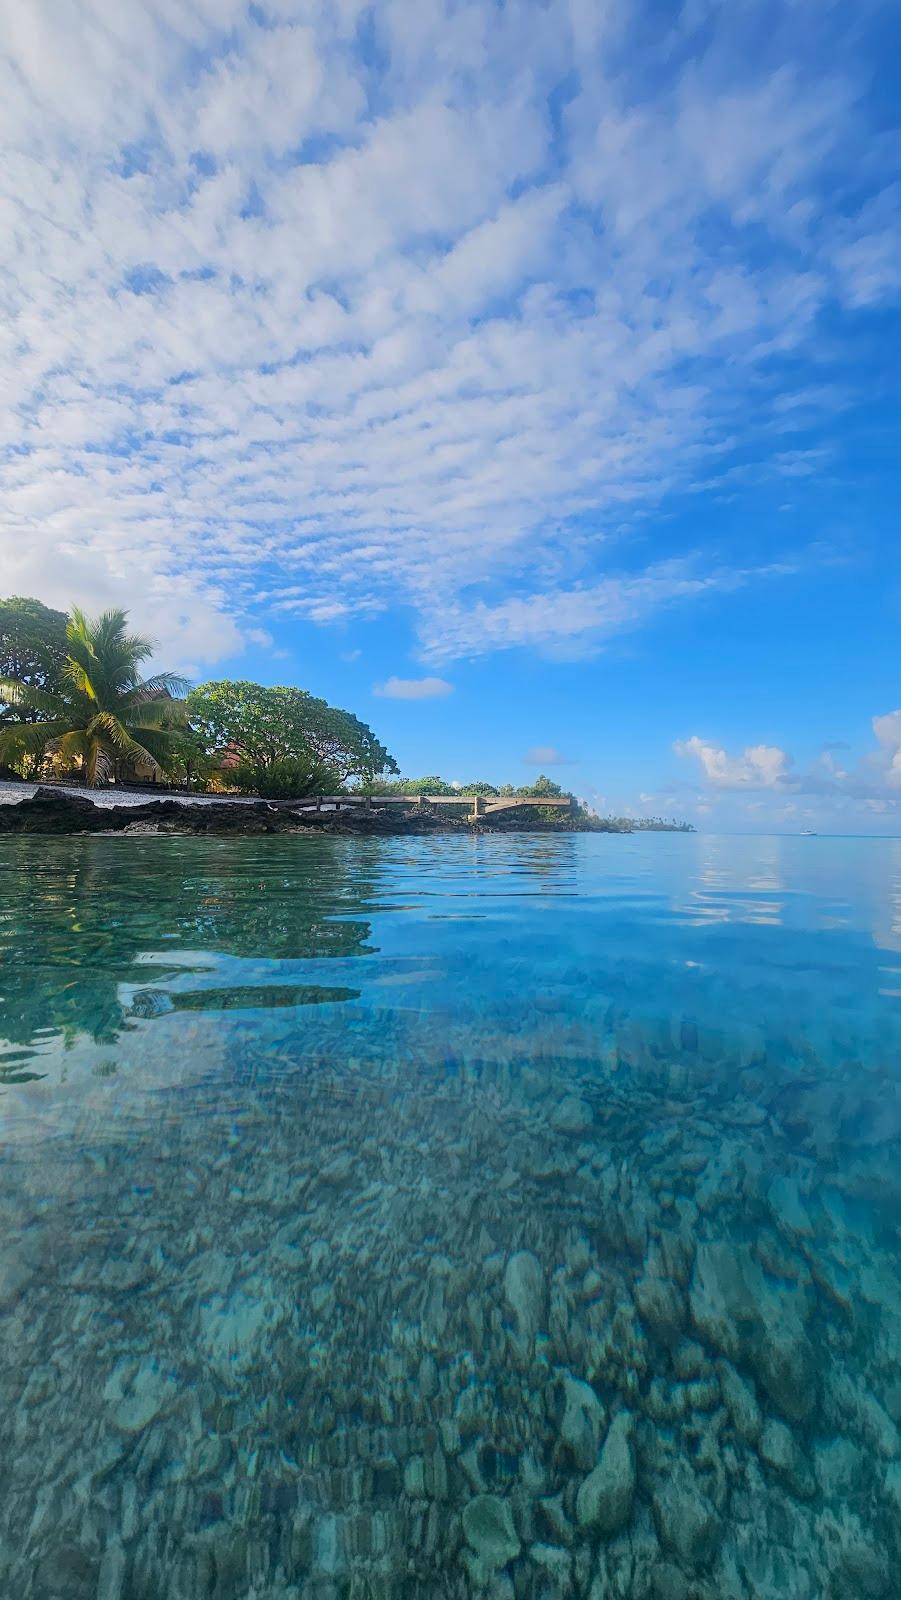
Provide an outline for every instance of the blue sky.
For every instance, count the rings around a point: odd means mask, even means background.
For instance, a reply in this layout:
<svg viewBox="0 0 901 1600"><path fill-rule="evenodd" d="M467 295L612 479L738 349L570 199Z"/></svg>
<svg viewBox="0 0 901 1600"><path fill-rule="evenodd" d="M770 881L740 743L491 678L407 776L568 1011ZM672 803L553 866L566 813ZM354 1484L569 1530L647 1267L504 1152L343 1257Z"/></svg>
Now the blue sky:
<svg viewBox="0 0 901 1600"><path fill-rule="evenodd" d="M0 512L0 589L93 608L123 602L159 642L159 661L194 674L298 682L371 720L408 772L520 780L544 768L604 809L678 813L709 827L896 831L901 817L901 680L899 676L898 455L901 168L892 8L860 4L600 4L595 0L380 1L34 0L7 10L0 32L4 280L0 356L5 401Z"/></svg>

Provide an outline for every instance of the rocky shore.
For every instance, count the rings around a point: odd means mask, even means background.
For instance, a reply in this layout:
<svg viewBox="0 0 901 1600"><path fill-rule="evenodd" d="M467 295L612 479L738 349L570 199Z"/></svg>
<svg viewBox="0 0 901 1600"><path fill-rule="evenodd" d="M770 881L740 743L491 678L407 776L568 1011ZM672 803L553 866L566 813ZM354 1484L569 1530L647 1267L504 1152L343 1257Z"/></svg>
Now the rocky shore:
<svg viewBox="0 0 901 1600"><path fill-rule="evenodd" d="M465 818L428 808L388 806L379 808L377 798L370 809L360 805L342 811L309 809L309 802L232 801L221 799L180 801L172 798L151 799L145 802L98 806L90 798L47 787L39 787L31 797L0 805L0 833L78 834L99 833L210 835L309 833L394 836L453 833L528 831L537 832L619 831L605 828L599 820L565 810L551 821L526 808L471 822Z"/></svg>

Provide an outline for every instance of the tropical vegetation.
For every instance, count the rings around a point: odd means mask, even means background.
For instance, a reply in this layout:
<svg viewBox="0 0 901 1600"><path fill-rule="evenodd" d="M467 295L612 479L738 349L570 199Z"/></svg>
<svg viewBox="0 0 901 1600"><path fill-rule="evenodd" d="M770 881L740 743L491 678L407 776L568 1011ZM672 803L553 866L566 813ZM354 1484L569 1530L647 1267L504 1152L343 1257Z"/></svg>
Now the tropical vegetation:
<svg viewBox="0 0 901 1600"><path fill-rule="evenodd" d="M151 640L128 632L126 612L111 609L92 621L74 607L65 629L65 649L60 659L37 664L24 654L18 672L0 679L0 694L6 715L0 727L0 760L13 765L17 759L33 769L51 757L80 768L88 785L94 786L129 771L148 776L163 775L178 755L177 732L187 721L182 697L187 685L179 676L166 672L142 679L139 666L154 652Z"/></svg>
<svg viewBox="0 0 901 1600"><path fill-rule="evenodd" d="M266 687L247 681L221 681L205 683L188 694L187 707L190 723L208 754L220 753L239 787L273 793L289 787L294 794L333 792L352 778L371 784L377 774L398 772L395 761L370 728L356 717L297 687Z"/></svg>
<svg viewBox="0 0 901 1600"><path fill-rule="evenodd" d="M178 674L162 671L143 678L142 665L154 653L154 641L129 631L127 612L112 609L92 620L74 606L69 616L30 597L0 598L0 778L64 778L96 786L112 782L163 782L195 789L253 793L274 800L352 791L383 795L477 796L542 799L560 797L565 791L545 774L520 787L481 780L459 784L434 774L407 778L372 729L357 717L296 686L265 686L247 681L211 681L193 688ZM620 829L679 825L611 817L607 825Z"/></svg>
<svg viewBox="0 0 901 1600"><path fill-rule="evenodd" d="M26 597L12 597L0 600L0 680L14 680L38 689L50 689L59 682L67 650L66 633L68 618L65 613L51 609L38 600ZM10 719L10 708L0 706L0 724ZM38 720L40 713L33 713L23 720Z"/></svg>
<svg viewBox="0 0 901 1600"><path fill-rule="evenodd" d="M561 796L566 792L556 783L542 773L533 783L516 787L510 784L497 785L483 781L453 783L437 775L413 778L399 776L394 779L377 777L365 786L373 795L412 794L436 797L475 796L506 798L552 798Z"/></svg>
<svg viewBox="0 0 901 1600"><path fill-rule="evenodd" d="M10 777L70 777L94 787L112 781L166 781L193 787L238 790L279 799L339 791L351 780L371 784L379 774L397 774L396 762L371 729L357 717L300 688L225 681L207 683L192 689L180 675L164 671L143 679L139 668L155 649L152 640L128 632L127 613L117 609L92 620L75 607L69 617L25 596L0 601L0 770Z"/></svg>
<svg viewBox="0 0 901 1600"><path fill-rule="evenodd" d="M49 608L37 600L26 597L12 597L0 600L0 681L14 681L35 690L49 690L59 683L66 652L67 614ZM40 711L26 705L13 706L4 702L0 693L0 729L11 722L37 723L46 720ZM44 752L39 743L37 747L18 755L16 765L22 769L22 776L39 773ZM7 775L15 775L15 769L7 768ZM4 758L0 755L0 771Z"/></svg>

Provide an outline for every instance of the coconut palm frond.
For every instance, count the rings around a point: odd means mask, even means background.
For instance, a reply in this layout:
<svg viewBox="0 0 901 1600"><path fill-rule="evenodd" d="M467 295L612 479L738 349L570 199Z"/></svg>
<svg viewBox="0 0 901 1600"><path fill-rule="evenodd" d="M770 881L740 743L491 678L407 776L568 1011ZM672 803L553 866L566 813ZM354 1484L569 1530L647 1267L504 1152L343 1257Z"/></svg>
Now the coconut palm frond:
<svg viewBox="0 0 901 1600"><path fill-rule="evenodd" d="M155 649L155 641L146 636L126 632L127 613L120 609L111 609L101 615L90 628L95 650L99 656L106 652L114 655L119 652L135 661L146 659Z"/></svg>
<svg viewBox="0 0 901 1600"><path fill-rule="evenodd" d="M51 743L54 751L68 760L76 758L86 758L88 749L88 741L83 730L75 730L68 731L54 737Z"/></svg>
<svg viewBox="0 0 901 1600"><path fill-rule="evenodd" d="M177 758L178 751L174 736L162 730L148 729L135 729L135 743L145 759L149 758L151 764L157 772L161 772Z"/></svg>
<svg viewBox="0 0 901 1600"><path fill-rule="evenodd" d="M129 706L138 706L157 701L170 705L179 704L190 688L189 680L175 673L162 672L138 683L127 693L126 699Z"/></svg>
<svg viewBox="0 0 901 1600"><path fill-rule="evenodd" d="M76 695L82 696L90 702L96 703L98 699L98 685L96 681L96 663L92 659L89 652L82 649L80 645L70 640L69 645L70 652L66 659L62 671L63 678Z"/></svg>
<svg viewBox="0 0 901 1600"><path fill-rule="evenodd" d="M134 764L150 771L154 777L161 777L164 773L164 764L150 748L141 743L136 743L132 759Z"/></svg>
<svg viewBox="0 0 901 1600"><path fill-rule="evenodd" d="M92 786L115 775L118 767L145 767L159 773L166 759L177 758L178 748L167 740L166 730L182 726L187 721L187 708L180 698L189 686L179 675L163 672L142 680L139 669L142 661L154 651L153 641L127 631L127 613L113 609L92 620L78 608L73 608L66 630L67 652L62 671L61 693L54 695L10 681L0 680L0 703L50 718L42 723L0 725L0 750L12 750L16 756L50 750L69 760L81 758L87 783Z"/></svg>
<svg viewBox="0 0 901 1600"><path fill-rule="evenodd" d="M106 781L114 775L114 762L108 751L98 739L87 740L87 745L85 757L85 780L88 786L93 788Z"/></svg>
<svg viewBox="0 0 901 1600"><path fill-rule="evenodd" d="M187 727L187 707L184 701L147 701L146 706L128 707L122 715L135 734L142 728L156 728L164 732L177 733Z"/></svg>
<svg viewBox="0 0 901 1600"><path fill-rule="evenodd" d="M0 758L7 760L15 760L19 755L39 753L52 744L67 731L67 724L64 720L44 723L12 724L0 725Z"/></svg>
<svg viewBox="0 0 901 1600"><path fill-rule="evenodd" d="M100 711L90 721L85 730L87 738L92 739L99 738L109 742L121 754L134 753L135 742L127 728L113 712Z"/></svg>
<svg viewBox="0 0 901 1600"><path fill-rule="evenodd" d="M162 767L151 745L146 744L143 736L139 739L135 737L131 729L110 713L99 713L88 726L86 733L89 739L106 743L112 748L108 753L127 758L135 766L149 765L154 772L161 773Z"/></svg>
<svg viewBox="0 0 901 1600"><path fill-rule="evenodd" d="M2 678L0 682L0 702L18 709L29 710L53 716L65 715L65 702L61 697L11 678Z"/></svg>
<svg viewBox="0 0 901 1600"><path fill-rule="evenodd" d="M127 615L124 611L117 609L106 612L92 622L77 613L77 626L73 631L76 643L88 648L101 669L105 689L122 691L135 685L138 680L137 668L140 662L152 654L155 642L145 636L129 634L126 630Z"/></svg>

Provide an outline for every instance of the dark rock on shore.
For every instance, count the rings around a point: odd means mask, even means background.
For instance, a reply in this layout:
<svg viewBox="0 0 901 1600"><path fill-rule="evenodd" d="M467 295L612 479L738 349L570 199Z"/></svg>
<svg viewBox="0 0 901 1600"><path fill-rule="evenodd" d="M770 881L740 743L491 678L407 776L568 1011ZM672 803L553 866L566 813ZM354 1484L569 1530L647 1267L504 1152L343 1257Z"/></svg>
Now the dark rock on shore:
<svg viewBox="0 0 901 1600"><path fill-rule="evenodd" d="M630 832L632 828L620 819L601 819L578 807L562 807L556 812L525 804L480 816L478 820L431 806L380 805L376 795L370 808L358 803L341 811L312 809L310 800L282 801L149 797L142 803L99 805L86 796L42 785L29 797L0 804L0 833L70 834L91 833L144 833L249 835L305 832L363 835L404 836L456 833L534 832L539 833Z"/></svg>
<svg viewBox="0 0 901 1600"><path fill-rule="evenodd" d="M303 805L262 801L238 802L223 800L184 803L173 799L152 800L142 804L98 806L90 799L40 786L31 798L0 806L0 833L30 833L53 834L99 833L247 834L305 832L400 835L467 830L471 824L428 811L355 807L354 811L316 811L303 809Z"/></svg>

